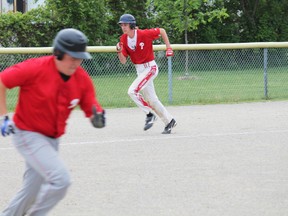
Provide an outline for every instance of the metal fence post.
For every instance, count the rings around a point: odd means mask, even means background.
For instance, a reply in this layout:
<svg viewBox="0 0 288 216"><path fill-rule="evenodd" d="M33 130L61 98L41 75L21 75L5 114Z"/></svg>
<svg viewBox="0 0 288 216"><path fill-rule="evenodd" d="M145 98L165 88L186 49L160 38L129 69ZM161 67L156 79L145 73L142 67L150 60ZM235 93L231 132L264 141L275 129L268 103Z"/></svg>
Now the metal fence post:
<svg viewBox="0 0 288 216"><path fill-rule="evenodd" d="M172 56L168 57L168 100L169 104L172 104L173 99L172 98L172 57L170 57Z"/></svg>
<svg viewBox="0 0 288 216"><path fill-rule="evenodd" d="M268 56L268 49L266 48L264 48L264 60L263 64L264 68L264 93L265 99L268 99L268 76L267 72Z"/></svg>

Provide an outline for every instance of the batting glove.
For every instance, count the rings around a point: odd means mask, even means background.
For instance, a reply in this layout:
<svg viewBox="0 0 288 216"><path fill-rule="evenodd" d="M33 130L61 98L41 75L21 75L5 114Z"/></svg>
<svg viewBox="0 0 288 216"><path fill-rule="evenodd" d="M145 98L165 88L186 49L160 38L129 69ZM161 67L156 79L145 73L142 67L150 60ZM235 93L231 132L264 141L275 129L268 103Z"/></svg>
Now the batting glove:
<svg viewBox="0 0 288 216"><path fill-rule="evenodd" d="M10 135L11 133L13 134L15 133L13 125L14 124L10 121L8 116L4 116L0 117L1 132L2 136L5 136L3 137Z"/></svg>
<svg viewBox="0 0 288 216"><path fill-rule="evenodd" d="M166 51L166 57L169 57L174 55L174 53L172 49L173 48L167 48Z"/></svg>
<svg viewBox="0 0 288 216"><path fill-rule="evenodd" d="M122 52L123 46L124 45L120 42L118 42L116 46L117 53L118 53Z"/></svg>
<svg viewBox="0 0 288 216"><path fill-rule="evenodd" d="M106 122L105 111L104 109L103 112L99 113L97 111L95 106L92 107L93 118L91 119L92 125L96 128L101 128L105 127Z"/></svg>

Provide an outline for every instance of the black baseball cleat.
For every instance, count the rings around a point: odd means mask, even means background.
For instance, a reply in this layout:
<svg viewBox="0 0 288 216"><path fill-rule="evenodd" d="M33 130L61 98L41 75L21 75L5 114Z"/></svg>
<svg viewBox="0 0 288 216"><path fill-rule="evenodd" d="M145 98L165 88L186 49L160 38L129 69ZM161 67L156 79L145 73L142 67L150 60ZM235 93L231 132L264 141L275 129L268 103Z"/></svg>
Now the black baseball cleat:
<svg viewBox="0 0 288 216"><path fill-rule="evenodd" d="M144 129L145 131L151 128L152 127L154 122L155 122L156 118L156 116L154 114L150 113L149 113L146 118L145 123Z"/></svg>
<svg viewBox="0 0 288 216"><path fill-rule="evenodd" d="M161 133L164 134L170 134L172 129L173 128L177 125L177 121L176 123L175 119L172 119L169 124L165 127L163 132Z"/></svg>

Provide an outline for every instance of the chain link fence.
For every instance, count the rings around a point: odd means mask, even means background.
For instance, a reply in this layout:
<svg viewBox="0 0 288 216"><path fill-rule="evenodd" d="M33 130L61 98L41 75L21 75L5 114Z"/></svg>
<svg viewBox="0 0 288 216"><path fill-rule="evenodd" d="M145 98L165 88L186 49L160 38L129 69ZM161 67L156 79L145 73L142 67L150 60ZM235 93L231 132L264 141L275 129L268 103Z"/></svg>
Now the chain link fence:
<svg viewBox="0 0 288 216"><path fill-rule="evenodd" d="M178 47L174 45L174 56L169 61L165 55L165 48L161 45L155 46L155 59L159 67L159 74L154 82L156 91L158 96L164 105L183 105L227 103L232 103L267 100L284 100L288 99L288 47L286 43L281 47L277 46L265 48L246 47L228 48L221 49L221 46L216 49L207 47L201 48L190 45ZM99 101L105 108L128 107L134 107L135 105L127 94L128 89L130 85L136 77L136 70L129 60L124 66L120 63L113 47L108 47L101 49L95 47L87 50L92 54L93 59L84 61L82 65L87 71L93 80L96 87L97 95ZM40 49L40 53L32 48L25 51L25 53L16 50L8 53L6 48L0 48L0 70L26 59L51 54L50 50ZM17 99L18 88L8 91L7 103L9 110L13 110Z"/></svg>

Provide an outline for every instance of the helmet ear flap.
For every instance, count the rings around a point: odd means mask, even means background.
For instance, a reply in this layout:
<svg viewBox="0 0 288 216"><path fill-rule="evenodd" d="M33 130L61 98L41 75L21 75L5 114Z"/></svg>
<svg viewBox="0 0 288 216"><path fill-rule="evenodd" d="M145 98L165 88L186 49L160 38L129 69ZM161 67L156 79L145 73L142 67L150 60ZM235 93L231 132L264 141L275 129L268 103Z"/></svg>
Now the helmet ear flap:
<svg viewBox="0 0 288 216"><path fill-rule="evenodd" d="M130 27L131 29L135 29L136 25L135 23L130 23Z"/></svg>
<svg viewBox="0 0 288 216"><path fill-rule="evenodd" d="M56 48L55 48L53 52L53 53L57 58L57 60L61 61L63 58L65 53L62 51Z"/></svg>

